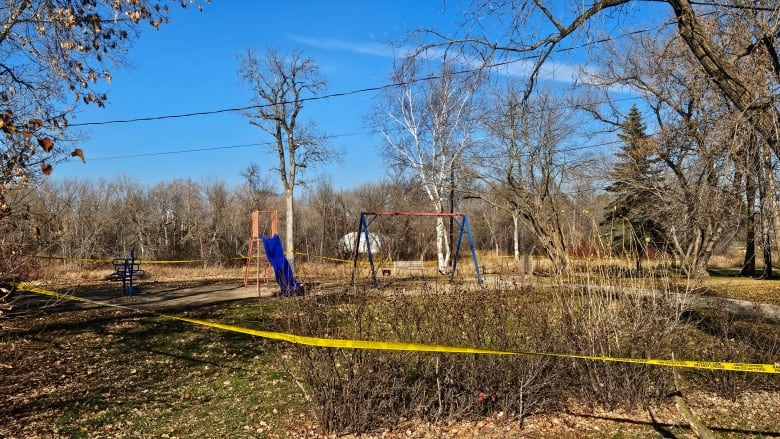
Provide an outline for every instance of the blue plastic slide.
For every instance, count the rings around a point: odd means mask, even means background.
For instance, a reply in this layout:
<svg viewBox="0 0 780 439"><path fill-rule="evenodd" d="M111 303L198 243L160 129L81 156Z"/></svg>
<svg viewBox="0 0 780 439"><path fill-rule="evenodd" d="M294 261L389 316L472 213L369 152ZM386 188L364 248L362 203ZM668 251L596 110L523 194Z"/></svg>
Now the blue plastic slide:
<svg viewBox="0 0 780 439"><path fill-rule="evenodd" d="M281 241L278 235L274 234L271 238L267 238L261 235L266 256L274 270L276 280L281 289L281 296L291 296L301 294L301 284L296 281L293 275L292 269L284 253Z"/></svg>

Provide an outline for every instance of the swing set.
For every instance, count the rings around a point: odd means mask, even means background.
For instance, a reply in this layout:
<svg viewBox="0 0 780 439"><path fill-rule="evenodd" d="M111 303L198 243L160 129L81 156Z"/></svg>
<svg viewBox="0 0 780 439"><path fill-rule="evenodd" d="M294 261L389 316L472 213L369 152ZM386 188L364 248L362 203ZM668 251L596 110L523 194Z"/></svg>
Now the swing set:
<svg viewBox="0 0 780 439"><path fill-rule="evenodd" d="M391 216L430 217L442 217L451 218L458 224L459 232L455 249L452 259L452 269L450 273L450 281L452 281L456 272L462 240L465 233L467 237L474 265L478 284L482 284L482 279L481 275L469 222L467 215L463 213L410 212L361 212L360 217L360 222L355 245L353 270L352 275L352 285L354 285L358 261L359 251L361 244L361 239L365 239L365 245L370 266L373 286L378 287L377 275L371 248L371 244L368 228L377 218Z"/></svg>

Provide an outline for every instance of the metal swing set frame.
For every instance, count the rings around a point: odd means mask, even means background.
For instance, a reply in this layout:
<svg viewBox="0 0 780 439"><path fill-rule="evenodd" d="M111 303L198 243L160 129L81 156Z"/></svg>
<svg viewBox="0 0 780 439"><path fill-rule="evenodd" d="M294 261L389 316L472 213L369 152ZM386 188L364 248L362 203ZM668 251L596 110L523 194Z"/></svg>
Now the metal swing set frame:
<svg viewBox="0 0 780 439"><path fill-rule="evenodd" d="M465 213L410 212L361 212L359 227L355 244L353 269L352 276L352 285L354 285L361 240L364 237L366 241L366 249L371 271L373 286L378 287L377 277L370 242L368 228L378 217L386 216L440 217L452 218L459 225L459 231L454 253L452 257L452 269L450 275L450 281L452 281L456 272L462 240L465 233L467 237L474 265L478 284L482 284L482 279L469 222L468 217Z"/></svg>

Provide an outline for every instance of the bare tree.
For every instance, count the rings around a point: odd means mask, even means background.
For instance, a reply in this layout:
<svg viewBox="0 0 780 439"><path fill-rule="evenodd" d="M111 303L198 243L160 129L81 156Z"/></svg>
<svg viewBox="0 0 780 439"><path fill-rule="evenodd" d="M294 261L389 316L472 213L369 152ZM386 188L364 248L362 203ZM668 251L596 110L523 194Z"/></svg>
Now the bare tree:
<svg viewBox="0 0 780 439"><path fill-rule="evenodd" d="M489 135L490 155L479 170L479 178L489 187L489 192L480 196L487 202L510 213L532 232L556 271L566 271L569 266L567 241L564 232L560 205L563 201L562 184L567 174L576 164L575 151L567 148L567 143L575 132L573 111L561 105L552 94L543 93L523 106L521 94L517 88L510 85L507 89L497 90L490 105L496 113L484 121ZM516 240L515 251L519 248Z"/></svg>
<svg viewBox="0 0 780 439"><path fill-rule="evenodd" d="M470 148L474 146L473 135L476 125L473 119L475 92L480 83L480 76L452 71L453 64L445 61L440 70L425 70L434 61L415 58L408 60L393 73L392 80L398 87L387 90L377 107L372 121L383 137L382 154L395 169L411 172L416 175L425 191L435 212L446 212L446 200L453 202L456 175L462 167ZM444 219L439 216L436 220L436 241L438 268L441 273L448 273L451 250Z"/></svg>
<svg viewBox="0 0 780 439"><path fill-rule="evenodd" d="M658 33L677 33L708 78L727 102L758 131L774 155L780 158L780 108L776 104L777 93L780 88L780 58L777 50L780 26L780 6L774 0L728 0L720 2L693 2L689 0L660 0L656 2L635 3L628 0L596 0L590 3L537 0L474 0L470 17L475 26L468 26L464 35L443 36L435 32L429 32L437 38L431 46L468 48L484 56L491 56L511 61L519 56L530 65L523 99L528 99L543 72L543 66L569 47L586 47L591 50L599 48L605 41L651 30ZM620 34L605 28L603 18L615 18L627 13L629 3L634 11L638 7L653 13L645 15L656 17L656 28L648 28L646 23L637 29L618 27ZM494 20L499 30L485 24L485 20ZM478 33L484 29L492 29L490 34Z"/></svg>
<svg viewBox="0 0 780 439"><path fill-rule="evenodd" d="M294 188L300 183L298 179L300 171L319 162L324 162L336 159L338 152L327 147L326 137L317 130L313 122L305 122L301 117L301 112L307 99L317 95L325 89L327 83L320 76L319 68L314 60L297 51L287 55L281 55L275 50L270 50L261 58L251 49L239 57L241 64L238 72L241 79L250 86L253 97L254 110L246 114L250 123L271 136L274 143L272 149L277 153L279 160L277 169L284 192L286 216L286 251L289 262L294 265Z"/></svg>
<svg viewBox="0 0 780 439"><path fill-rule="evenodd" d="M24 195L29 182L53 172L53 165L72 156L85 160L84 152L73 144L78 135L69 125L77 106L93 104L102 107L108 98L103 88L112 80L111 70L123 63L130 42L145 24L155 28L167 22L169 0L145 0L123 1L99 0L5 0L0 5L0 235L12 234L17 225L28 221L31 208ZM13 244L3 241L0 245L0 259L14 253ZM0 261L0 265L14 266L21 259L14 257ZM13 268L0 270L5 274L18 271ZM179 2L185 7L193 2L189 1Z"/></svg>
<svg viewBox="0 0 780 439"><path fill-rule="evenodd" d="M312 261L312 256L327 256L334 257L340 254L339 241L347 232L354 232L354 226L347 223L347 209L343 192L336 189L330 179L322 175L317 181L315 186L308 196L305 202L306 215L302 227L304 231L306 251Z"/></svg>
<svg viewBox="0 0 780 439"><path fill-rule="evenodd" d="M622 164L609 173L614 183L609 187L621 191L605 221L611 223L627 218L631 226L626 242L633 242L632 250L640 252L645 238L657 248L671 248L685 274L697 277L706 275L706 265L715 247L739 225L741 203L737 200L732 178L734 167L730 157L733 146L734 118L727 102L712 89L704 72L679 37L657 38L638 34L621 48L630 55L622 56L610 44L598 59L602 68L588 80L590 85L605 90L616 85L629 87L643 97L652 115L656 132L653 136L645 135L635 106L623 122L601 113L596 107L584 107L600 121L620 128L626 149L621 155Z"/></svg>
<svg viewBox="0 0 780 439"><path fill-rule="evenodd" d="M274 185L272 177L267 174L262 172L260 166L255 163L250 163L240 174L244 181L244 196L241 197L245 203L245 206L250 210L254 209L267 210L277 210L269 208L278 196L274 191Z"/></svg>

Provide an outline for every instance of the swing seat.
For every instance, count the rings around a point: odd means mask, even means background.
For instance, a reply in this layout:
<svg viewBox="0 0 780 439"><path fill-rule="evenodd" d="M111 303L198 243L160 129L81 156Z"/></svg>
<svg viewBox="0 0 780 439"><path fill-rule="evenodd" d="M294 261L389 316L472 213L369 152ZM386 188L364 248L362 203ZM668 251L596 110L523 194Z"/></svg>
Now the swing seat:
<svg viewBox="0 0 780 439"><path fill-rule="evenodd" d="M393 261L393 268L397 270L405 270L409 271L418 270L420 273L421 278L423 273L424 266L422 259L417 261Z"/></svg>

